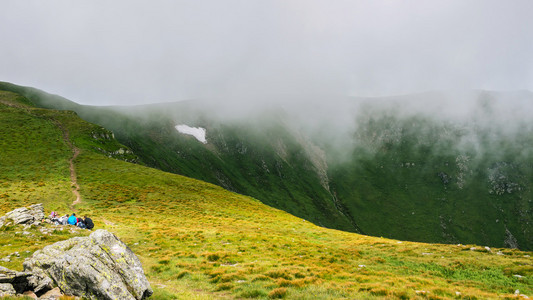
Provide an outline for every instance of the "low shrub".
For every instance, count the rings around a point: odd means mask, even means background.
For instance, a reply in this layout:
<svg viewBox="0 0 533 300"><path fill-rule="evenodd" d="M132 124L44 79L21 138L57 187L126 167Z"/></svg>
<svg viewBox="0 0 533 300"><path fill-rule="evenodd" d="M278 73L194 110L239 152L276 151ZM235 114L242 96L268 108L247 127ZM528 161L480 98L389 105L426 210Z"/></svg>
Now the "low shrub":
<svg viewBox="0 0 533 300"><path fill-rule="evenodd" d="M210 254L207 256L207 260L212 262L216 261L220 259L220 256L217 254Z"/></svg>
<svg viewBox="0 0 533 300"><path fill-rule="evenodd" d="M184 270L180 272L175 276L176 279L180 279L188 275L190 275L190 272L189 272L185 270Z"/></svg>
<svg viewBox="0 0 533 300"><path fill-rule="evenodd" d="M284 298L287 294L287 289L285 288L277 288L273 290L268 294L268 296L269 298L274 299L279 299Z"/></svg>
<svg viewBox="0 0 533 300"><path fill-rule="evenodd" d="M266 273L266 276L276 279L279 278L288 279L286 280L291 280L292 278L291 274L286 270L282 270L284 269L280 270L273 270Z"/></svg>
<svg viewBox="0 0 533 300"><path fill-rule="evenodd" d="M261 274L256 276L250 281L254 282L261 281L269 281L273 280L271 278Z"/></svg>

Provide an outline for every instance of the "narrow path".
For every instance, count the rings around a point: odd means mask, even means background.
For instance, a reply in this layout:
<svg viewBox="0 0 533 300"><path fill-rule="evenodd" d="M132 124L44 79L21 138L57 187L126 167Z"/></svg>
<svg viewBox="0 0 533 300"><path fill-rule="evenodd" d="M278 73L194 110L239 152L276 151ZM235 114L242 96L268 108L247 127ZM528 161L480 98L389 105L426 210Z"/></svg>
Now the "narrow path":
<svg viewBox="0 0 533 300"><path fill-rule="evenodd" d="M70 139L68 130L58 121L55 121L55 124L60 128L63 133L63 137L65 141L71 149L73 153L73 155L69 160L70 179L71 181L72 192L75 197L75 199L71 205L72 209L74 206L82 201L80 191L79 193L80 187L77 181L77 177L74 162L75 160L82 151L74 145Z"/></svg>
<svg viewBox="0 0 533 300"><path fill-rule="evenodd" d="M70 179L71 181L72 192L75 197L75 199L71 205L72 209L74 206L82 201L80 193L80 186L78 185L76 172L74 162L75 160L81 152L81 149L77 148L70 139L68 129L63 126L61 122L52 118L51 121L62 131L64 140L71 149L73 153L72 157L69 160ZM0 104L8 105L9 106L24 109L31 115L36 116L31 113L31 108L27 106L21 104L4 101L0 99Z"/></svg>
<svg viewBox="0 0 533 300"><path fill-rule="evenodd" d="M77 182L77 177L74 164L74 161L80 153L80 149L76 147L71 144L71 147L73 151L74 152L72 157L69 161L69 165L70 173L71 184L74 188L72 191L76 198L73 202L72 205L73 206L81 202L81 196L79 192L80 188Z"/></svg>

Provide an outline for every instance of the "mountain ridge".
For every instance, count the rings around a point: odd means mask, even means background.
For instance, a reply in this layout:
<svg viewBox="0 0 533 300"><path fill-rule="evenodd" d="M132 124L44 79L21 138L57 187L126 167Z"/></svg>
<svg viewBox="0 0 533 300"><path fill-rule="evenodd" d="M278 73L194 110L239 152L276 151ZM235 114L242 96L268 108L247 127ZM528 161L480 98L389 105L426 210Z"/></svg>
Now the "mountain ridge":
<svg viewBox="0 0 533 300"><path fill-rule="evenodd" d="M57 120L68 129L73 143L82 150L74 162L83 199L75 207L80 216L86 214L92 218L97 228L107 229L117 235L139 256L154 292L153 299L233 299L250 298L331 299L354 298L376 299L437 298L492 299L533 294L531 252L471 245L446 245L417 243L367 236L319 227L248 197L227 191L215 185L158 170L111 157L94 147L94 143L101 141L110 147L122 147L110 135L108 140L93 134L102 127L81 120L72 112L28 107L28 99L11 93L0 93L0 180L0 211L4 212L36 202L43 202L47 213L52 210L62 213L69 212L72 201L69 161L72 155L61 130L52 120ZM8 226L0 229L0 257L12 257L1 264L18 271L21 261L48 244L74 236L70 231L51 228L51 234L45 234L34 228L25 229L29 234L21 234L22 227ZM15 101L24 107L4 105ZM20 256L12 255L17 250Z"/></svg>
<svg viewBox="0 0 533 300"><path fill-rule="evenodd" d="M281 110L270 104L271 110L254 109L253 104L232 116L226 114L232 107L223 102L214 107L192 101L133 108L130 112L115 108L76 107L79 115L113 130L119 140L133 150L145 164L167 171L182 174L217 184L233 191L253 196L266 204L279 208L323 226L345 230L417 241L454 243L475 243L532 249L531 190L528 186L533 174L527 169L533 158L527 150L533 143L527 136L533 127L528 123L517 130L506 114L524 121L524 113L487 91L472 91L456 97L443 95L428 99L433 93L382 99L376 102L323 102L303 108L311 116L301 122L292 110ZM208 145L203 146L193 138L178 134L174 127L180 123L207 128ZM332 111L344 111L341 117L328 117ZM427 111L439 111L441 115L435 117L428 115ZM440 97L451 97L449 102L435 101ZM506 128L497 127L506 122L510 120ZM216 108L223 106L228 111L222 112ZM496 115L495 110L502 110L505 114ZM431 105L420 105L435 100ZM509 244L513 238L519 242Z"/></svg>

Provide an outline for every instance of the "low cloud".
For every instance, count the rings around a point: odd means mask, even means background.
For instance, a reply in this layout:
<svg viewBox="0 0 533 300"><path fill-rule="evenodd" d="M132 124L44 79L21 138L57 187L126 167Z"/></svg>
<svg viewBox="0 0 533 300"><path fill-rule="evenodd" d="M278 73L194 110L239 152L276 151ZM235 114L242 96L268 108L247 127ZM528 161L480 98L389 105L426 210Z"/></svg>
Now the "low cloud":
<svg viewBox="0 0 533 300"><path fill-rule="evenodd" d="M286 95L325 94L360 96L394 95L432 90L478 89L503 90L533 89L533 2L524 0L510 2L494 1L362 1L112 1L25 1L7 0L0 12L0 32L2 39L0 50L0 80L37 87L84 104L134 104L216 97L247 97L253 102L257 95L274 94Z"/></svg>

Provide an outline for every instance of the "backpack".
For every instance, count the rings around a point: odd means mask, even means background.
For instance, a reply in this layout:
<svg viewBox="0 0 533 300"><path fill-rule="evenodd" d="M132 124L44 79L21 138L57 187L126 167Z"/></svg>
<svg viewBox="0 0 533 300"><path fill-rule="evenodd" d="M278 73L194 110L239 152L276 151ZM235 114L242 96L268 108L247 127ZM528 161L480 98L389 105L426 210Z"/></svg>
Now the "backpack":
<svg viewBox="0 0 533 300"><path fill-rule="evenodd" d="M91 229L94 228L94 224L92 220L93 219L87 218L85 220L85 224L87 229Z"/></svg>
<svg viewBox="0 0 533 300"><path fill-rule="evenodd" d="M78 227L84 229L86 229L86 226L84 222L82 222L84 221L79 219L78 223L77 224Z"/></svg>

